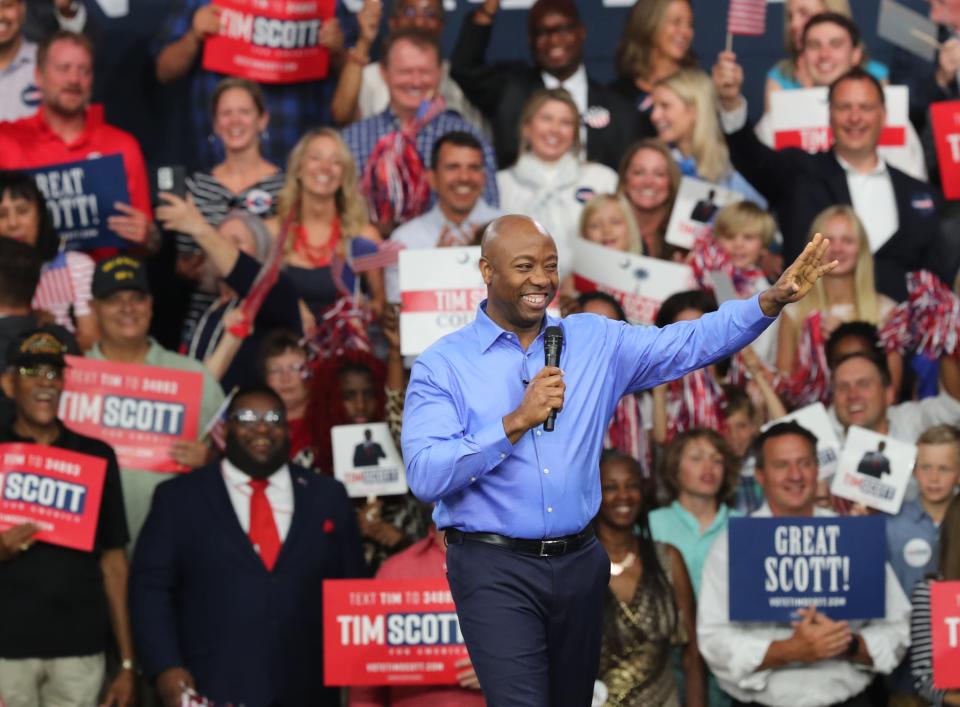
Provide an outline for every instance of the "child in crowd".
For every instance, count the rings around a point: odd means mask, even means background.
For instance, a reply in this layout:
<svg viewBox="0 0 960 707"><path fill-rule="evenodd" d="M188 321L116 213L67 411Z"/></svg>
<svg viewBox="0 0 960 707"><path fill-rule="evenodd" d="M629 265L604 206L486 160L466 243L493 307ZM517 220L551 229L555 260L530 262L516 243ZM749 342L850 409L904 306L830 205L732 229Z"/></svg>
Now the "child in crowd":
<svg viewBox="0 0 960 707"><path fill-rule="evenodd" d="M960 477L960 429L950 425L939 425L927 429L918 439L916 460L913 473L918 491L916 500L905 501L898 514L887 519L886 527L888 560L905 592L909 595L915 585L925 577L936 572L938 564L938 537L948 508L955 497ZM901 696L914 695L915 691L909 671L910 658L908 653L901 665L886 679L891 695Z"/></svg>
<svg viewBox="0 0 960 707"><path fill-rule="evenodd" d="M735 509L744 515L748 515L759 509L763 502L762 490L754 477L755 460L752 451L753 443L760 431L758 412L751 398L743 387L728 384L723 386L725 400L722 407L724 418L722 434L731 451L740 462L740 471L733 504Z"/></svg>
<svg viewBox="0 0 960 707"><path fill-rule="evenodd" d="M718 214L714 223L714 238L722 250L727 253L734 268L734 287L743 298L753 296L769 288L770 284L762 269L762 260L769 250L776 231L776 223L771 215L755 203L748 201L741 201L725 206ZM776 361L777 327L776 321L750 346L765 364L772 367Z"/></svg>

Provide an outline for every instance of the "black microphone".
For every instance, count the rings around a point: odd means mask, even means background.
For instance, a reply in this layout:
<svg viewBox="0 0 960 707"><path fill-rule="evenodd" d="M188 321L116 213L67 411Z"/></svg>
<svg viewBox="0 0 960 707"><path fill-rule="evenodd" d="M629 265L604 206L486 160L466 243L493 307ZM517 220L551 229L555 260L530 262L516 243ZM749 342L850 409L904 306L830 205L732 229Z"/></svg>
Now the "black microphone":
<svg viewBox="0 0 960 707"><path fill-rule="evenodd" d="M545 329L544 342L545 366L555 367L559 367L561 353L563 346L563 332L560 326L550 326ZM544 431L550 432L554 430L557 413L557 409L552 409L544 423Z"/></svg>

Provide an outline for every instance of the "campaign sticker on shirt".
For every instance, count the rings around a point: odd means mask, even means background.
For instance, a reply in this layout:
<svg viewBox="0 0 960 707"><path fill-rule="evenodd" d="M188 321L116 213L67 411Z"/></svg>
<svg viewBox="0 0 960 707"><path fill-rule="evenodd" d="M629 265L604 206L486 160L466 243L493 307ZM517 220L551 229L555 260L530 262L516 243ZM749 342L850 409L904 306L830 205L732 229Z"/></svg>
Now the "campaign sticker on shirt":
<svg viewBox="0 0 960 707"><path fill-rule="evenodd" d="M23 105L35 108L40 105L42 97L38 87L34 84L30 84L23 89L20 100Z"/></svg>
<svg viewBox="0 0 960 707"><path fill-rule="evenodd" d="M932 557L932 548L929 542L924 538L913 538L906 543L903 550L903 558L907 565L911 567L918 568L923 567L928 564Z"/></svg>
<svg viewBox="0 0 960 707"><path fill-rule="evenodd" d="M913 209L926 215L929 215L933 213L935 209L935 204L932 198L929 194L915 195L911 200L911 205Z"/></svg>
<svg viewBox="0 0 960 707"><path fill-rule="evenodd" d="M581 187L576 190L575 195L576 200L580 203L584 204L588 202L595 196L595 192L592 188L588 187Z"/></svg>
<svg viewBox="0 0 960 707"><path fill-rule="evenodd" d="M603 106L589 106L584 116L584 122L589 128L596 129L602 129L607 127L611 121L611 115L609 109Z"/></svg>
<svg viewBox="0 0 960 707"><path fill-rule="evenodd" d="M270 193L262 189L250 189L244 200L246 210L255 215L259 216L269 212L273 204L274 200Z"/></svg>

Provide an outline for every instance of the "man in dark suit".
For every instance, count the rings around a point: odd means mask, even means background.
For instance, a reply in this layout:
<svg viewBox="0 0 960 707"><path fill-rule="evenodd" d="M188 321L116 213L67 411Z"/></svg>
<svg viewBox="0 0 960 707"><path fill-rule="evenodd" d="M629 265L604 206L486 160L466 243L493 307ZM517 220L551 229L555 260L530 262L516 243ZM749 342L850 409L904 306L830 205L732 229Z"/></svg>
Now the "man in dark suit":
<svg viewBox="0 0 960 707"><path fill-rule="evenodd" d="M145 672L153 679L165 706L177 706L185 685L216 702L259 707L339 705L338 690L323 687L323 579L365 576L355 516L342 484L286 462L290 436L281 398L265 385L239 390L227 410L226 459L161 484L155 491L152 508L138 540L131 571L131 617Z"/></svg>
<svg viewBox="0 0 960 707"><path fill-rule="evenodd" d="M883 90L878 81L860 68L854 68L833 82L829 90L830 126L836 142L830 151L810 155L797 147L774 151L760 142L746 117L746 102L741 93L743 72L732 53L722 53L714 69L714 80L722 107L721 117L734 167L768 199L781 227L785 261L792 261L807 243L809 226L822 210L836 204L851 204L865 227L874 257L876 290L898 301L907 298L905 275L915 270L928 269L947 282L952 282L952 254L947 254L940 228L939 197L933 188L886 164L876 151L886 115Z"/></svg>
<svg viewBox="0 0 960 707"><path fill-rule="evenodd" d="M355 467L377 466L380 459L387 456L380 444L372 441L372 431L368 429L364 431L364 440L355 447L353 462Z"/></svg>
<svg viewBox="0 0 960 707"><path fill-rule="evenodd" d="M653 135L652 127L627 100L587 76L581 58L586 31L573 0L537 0L528 15L528 33L534 64L488 64L485 58L500 0L484 0L483 5L465 18L451 60L451 75L471 102L491 121L499 166L504 169L515 163L519 152L517 120L528 98L538 89L560 87L570 92L581 114L581 142L586 145L586 159L617 169L621 157L631 143L643 134Z"/></svg>

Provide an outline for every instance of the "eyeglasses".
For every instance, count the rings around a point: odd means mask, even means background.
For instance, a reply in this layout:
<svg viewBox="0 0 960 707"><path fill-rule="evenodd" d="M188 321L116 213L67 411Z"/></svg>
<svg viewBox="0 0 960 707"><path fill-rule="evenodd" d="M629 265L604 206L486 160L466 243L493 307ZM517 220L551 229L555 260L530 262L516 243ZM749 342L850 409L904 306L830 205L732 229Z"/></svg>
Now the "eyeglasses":
<svg viewBox="0 0 960 707"><path fill-rule="evenodd" d="M547 38L556 35L571 35L578 29L579 25L573 22L570 22L550 27L538 27L533 30L533 37L537 40Z"/></svg>
<svg viewBox="0 0 960 707"><path fill-rule="evenodd" d="M235 411L230 415L229 420L244 426L253 426L262 422L271 426L280 426L285 420L285 412L278 410L269 410L262 412L248 408L244 408Z"/></svg>
<svg viewBox="0 0 960 707"><path fill-rule="evenodd" d="M48 381L53 381L62 378L62 370L58 368L47 366L22 366L17 369L19 376L33 379L42 378Z"/></svg>

